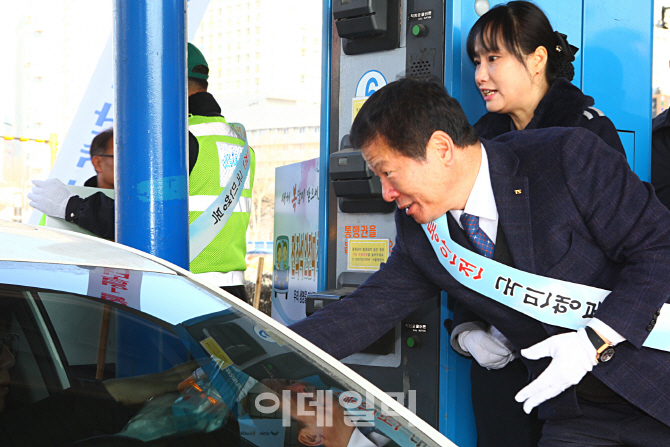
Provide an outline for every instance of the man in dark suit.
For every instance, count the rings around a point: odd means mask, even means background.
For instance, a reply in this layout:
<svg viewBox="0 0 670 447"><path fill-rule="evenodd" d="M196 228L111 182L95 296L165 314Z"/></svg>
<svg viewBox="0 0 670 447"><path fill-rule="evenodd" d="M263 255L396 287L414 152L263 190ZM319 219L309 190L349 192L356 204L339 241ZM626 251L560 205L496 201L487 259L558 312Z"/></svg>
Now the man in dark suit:
<svg viewBox="0 0 670 447"><path fill-rule="evenodd" d="M549 129L509 133L492 141L480 141L457 102L447 94L443 86L436 82L405 79L386 85L367 100L354 121L350 135L353 146L361 150L371 169L381 178L384 199L398 204L396 215L397 238L389 261L350 296L291 326L293 330L339 359L366 347L420 305L443 289L496 328L511 342L530 371L530 382L515 396L527 413L539 405L539 417L545 420L540 446L577 445L670 445L670 352L642 347L670 294L670 212L657 201L652 189L629 170L626 160L592 133L579 129ZM587 327L573 331L541 322L464 286L444 269L421 226L446 215L451 238L460 245L525 272L613 291L597 308ZM617 352L610 362L603 353Z"/></svg>

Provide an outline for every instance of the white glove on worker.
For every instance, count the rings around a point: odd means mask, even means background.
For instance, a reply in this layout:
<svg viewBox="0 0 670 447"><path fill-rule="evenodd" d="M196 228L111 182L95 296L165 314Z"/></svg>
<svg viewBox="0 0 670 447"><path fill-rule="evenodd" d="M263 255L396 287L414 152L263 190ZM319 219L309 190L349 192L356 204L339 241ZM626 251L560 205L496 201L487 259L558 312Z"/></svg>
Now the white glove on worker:
<svg viewBox="0 0 670 447"><path fill-rule="evenodd" d="M33 185L32 192L27 194L27 198L31 200L29 205L35 209L49 216L61 218L65 218L66 207L69 200L74 194L59 180L54 178L45 181L37 180L32 180Z"/></svg>
<svg viewBox="0 0 670 447"><path fill-rule="evenodd" d="M597 352L583 328L579 328L577 332L569 332L553 336L526 349L521 350L521 356L531 360L536 360L546 357L553 357L550 365L531 383L519 391L515 397L516 402L524 402L523 408L526 413L530 413L534 407L558 395L569 387L578 383L597 364L596 357Z"/></svg>
<svg viewBox="0 0 670 447"><path fill-rule="evenodd" d="M483 367L489 369L501 369L514 359L515 355L510 344L495 327L491 326L488 331L477 329L461 332L458 336L458 342L463 351L470 353L477 362Z"/></svg>

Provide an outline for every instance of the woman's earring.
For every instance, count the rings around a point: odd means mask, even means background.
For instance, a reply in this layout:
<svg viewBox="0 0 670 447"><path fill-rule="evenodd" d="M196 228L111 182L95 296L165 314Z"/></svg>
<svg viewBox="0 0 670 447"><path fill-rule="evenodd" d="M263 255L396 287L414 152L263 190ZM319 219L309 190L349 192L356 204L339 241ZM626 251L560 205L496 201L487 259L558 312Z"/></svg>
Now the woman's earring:
<svg viewBox="0 0 670 447"><path fill-rule="evenodd" d="M539 71L536 71L536 75L539 74Z"/></svg>

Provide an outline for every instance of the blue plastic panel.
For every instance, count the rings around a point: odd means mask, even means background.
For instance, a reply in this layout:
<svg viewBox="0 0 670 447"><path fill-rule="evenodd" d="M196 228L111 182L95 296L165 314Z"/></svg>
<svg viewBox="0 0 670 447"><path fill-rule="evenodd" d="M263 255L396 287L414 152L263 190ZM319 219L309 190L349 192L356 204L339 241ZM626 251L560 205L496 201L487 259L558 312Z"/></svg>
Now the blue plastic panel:
<svg viewBox="0 0 670 447"><path fill-rule="evenodd" d="M470 377L471 360L466 359L458 354L451 348L449 335L442 324L440 338L442 347L440 355L440 366L441 373L439 393L439 431L460 447L475 447L477 440L470 388L471 384ZM441 321L452 318L452 313L448 306L448 298L446 293L442 292L441 297Z"/></svg>
<svg viewBox="0 0 670 447"><path fill-rule="evenodd" d="M597 108L601 109L614 123L618 130L623 131L634 132L634 165L631 166L641 179L646 181L650 181L651 109L652 50L653 0L612 0L605 2L594 0L584 0L584 37L583 92L595 98ZM630 162L631 155L627 153Z"/></svg>
<svg viewBox="0 0 670 447"><path fill-rule="evenodd" d="M635 166L635 132L619 131L618 133L624 148L629 166ZM642 151L643 153L646 151Z"/></svg>

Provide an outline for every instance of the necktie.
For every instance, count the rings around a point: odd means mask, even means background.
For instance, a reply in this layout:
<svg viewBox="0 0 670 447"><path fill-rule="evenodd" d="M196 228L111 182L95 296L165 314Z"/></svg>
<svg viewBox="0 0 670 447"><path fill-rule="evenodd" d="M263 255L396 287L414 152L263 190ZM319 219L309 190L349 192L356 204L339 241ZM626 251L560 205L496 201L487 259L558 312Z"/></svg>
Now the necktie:
<svg viewBox="0 0 670 447"><path fill-rule="evenodd" d="M461 224L465 230L468 237L478 254L491 258L493 257L494 245L490 238L486 234L479 226L479 217L471 215L463 212L460 217Z"/></svg>

